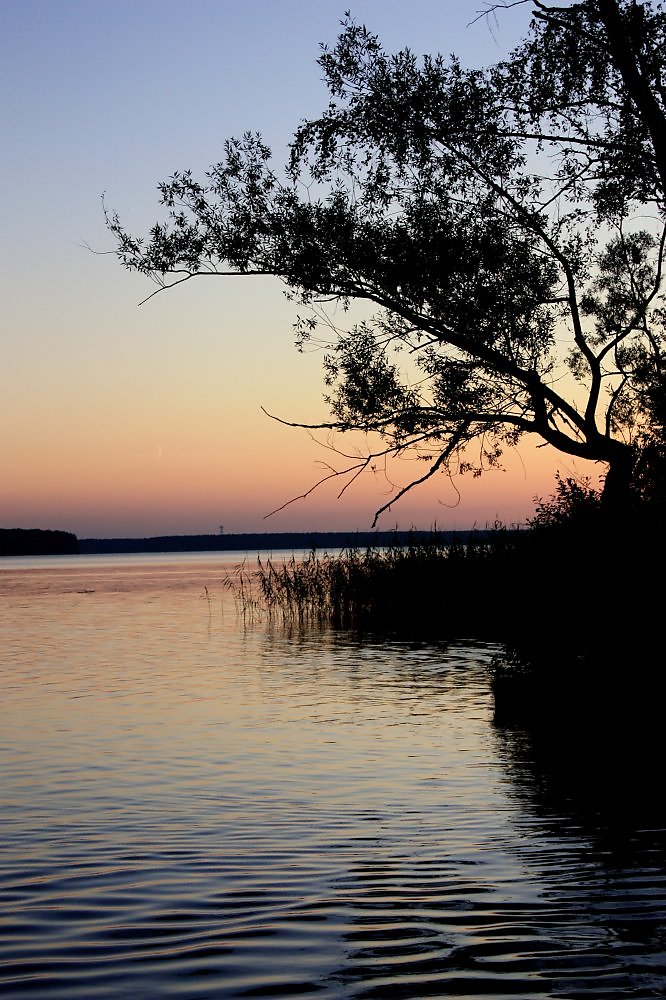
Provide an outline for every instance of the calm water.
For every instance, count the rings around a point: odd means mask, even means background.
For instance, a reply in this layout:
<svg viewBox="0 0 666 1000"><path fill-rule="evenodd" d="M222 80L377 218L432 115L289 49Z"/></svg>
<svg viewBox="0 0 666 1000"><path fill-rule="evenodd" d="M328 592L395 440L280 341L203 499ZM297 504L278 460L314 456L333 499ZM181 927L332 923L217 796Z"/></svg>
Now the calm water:
<svg viewBox="0 0 666 1000"><path fill-rule="evenodd" d="M566 726L555 741L494 727L486 669L494 649L471 641L440 645L354 640L346 634L242 622L221 582L228 559L218 554L5 560L0 565L0 799L0 996L78 998L393 997L664 997L666 993L666 848L662 758L649 766L617 733L608 746L596 742L583 753Z"/></svg>

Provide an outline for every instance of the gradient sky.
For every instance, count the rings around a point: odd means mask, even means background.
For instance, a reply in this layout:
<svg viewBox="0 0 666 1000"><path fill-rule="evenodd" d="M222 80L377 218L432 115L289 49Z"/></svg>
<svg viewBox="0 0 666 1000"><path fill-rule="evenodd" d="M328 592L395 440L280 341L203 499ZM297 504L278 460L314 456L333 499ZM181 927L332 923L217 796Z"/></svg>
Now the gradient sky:
<svg viewBox="0 0 666 1000"><path fill-rule="evenodd" d="M366 530L391 489L384 475L366 475L337 500L338 480L265 520L266 513L310 489L334 455L304 431L287 428L266 417L261 407L289 420L315 421L327 417L321 399L321 355L297 353L292 342L293 311L277 281L241 278L194 282L138 305L153 288L145 278L124 272L111 254L101 204L102 195L132 231L143 232L160 216L156 184L188 166L198 175L221 156L224 139L249 129L261 131L280 165L295 125L322 109L327 98L316 62L319 42L333 42L347 6L392 49L408 45L418 52L456 52L466 64L494 62L517 41L527 22L524 7L505 12L497 24L473 20L483 0L342 0L72 0L1 0L0 9L3 156L1 369L0 374L0 527L64 528L82 537L129 536L226 531ZM533 512L533 497L551 494L554 474L591 471L529 442L507 458L506 470L450 483L444 475L397 503L378 527L483 527L496 519L519 523ZM398 485L425 469L403 461L391 473ZM363 442L338 441L350 454Z"/></svg>

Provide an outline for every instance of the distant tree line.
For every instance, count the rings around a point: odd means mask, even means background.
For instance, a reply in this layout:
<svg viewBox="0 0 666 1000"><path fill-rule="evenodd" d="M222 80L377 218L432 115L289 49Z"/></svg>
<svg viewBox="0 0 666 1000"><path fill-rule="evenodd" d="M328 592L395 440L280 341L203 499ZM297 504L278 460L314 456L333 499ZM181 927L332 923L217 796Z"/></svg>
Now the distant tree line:
<svg viewBox="0 0 666 1000"><path fill-rule="evenodd" d="M89 554L147 552L229 551L248 552L283 550L323 550L412 545L433 537L433 531L404 531L316 532L251 533L158 536L143 538L92 538L79 540L80 553ZM446 544L456 541L465 541L468 537L486 535L489 531L451 531L434 532L441 543Z"/></svg>
<svg viewBox="0 0 666 1000"><path fill-rule="evenodd" d="M417 545L436 539L438 544L464 543L474 538L479 542L492 534L492 529L484 529L433 531L409 530L345 532L307 532L212 534L155 536L139 538L80 538L69 532L53 530L12 528L0 530L0 556L71 554L165 553L172 552L226 551L247 552L286 550L290 551L305 550L321 552L328 550L376 548Z"/></svg>
<svg viewBox="0 0 666 1000"><path fill-rule="evenodd" d="M13 529L0 529L0 556L44 555L67 554L77 554L80 550L78 537L70 532L55 530L29 529L11 528Z"/></svg>

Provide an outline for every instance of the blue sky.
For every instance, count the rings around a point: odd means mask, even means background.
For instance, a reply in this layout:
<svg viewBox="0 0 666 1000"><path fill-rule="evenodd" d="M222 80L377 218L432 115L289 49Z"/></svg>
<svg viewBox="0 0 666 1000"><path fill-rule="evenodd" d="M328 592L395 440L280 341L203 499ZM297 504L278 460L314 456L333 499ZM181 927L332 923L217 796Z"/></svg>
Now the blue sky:
<svg viewBox="0 0 666 1000"><path fill-rule="evenodd" d="M301 119L316 115L327 100L316 61L320 42L334 43L346 5L325 0L188 0L3 0L0 10L0 60L3 135L2 178L2 363L0 370L0 526L65 528L82 536L207 531L223 520L237 531L368 527L375 506L386 499L384 483L335 500L335 490L324 491L266 523L263 514L313 485L322 452L307 435L272 424L261 412L262 405L289 418L322 417L320 358L299 356L294 350L289 307L276 284L258 282L251 287L237 279L218 287L180 289L138 306L151 287L139 276L125 273L111 255L94 255L112 248L103 220L101 195L134 231L143 231L160 216L156 186L174 171L189 167L199 175L220 157L224 139L249 129L260 130L282 164L290 136ZM479 65L499 59L517 42L527 23L527 6L506 10L495 21L480 17L483 2L360 0L350 10L393 50L407 45L417 52L456 52L463 62ZM381 526L467 526L495 518L522 519L545 483L544 463L513 456L507 474L492 474L489 483L464 485L461 502L451 485L397 507ZM509 478L516 488L507 500Z"/></svg>

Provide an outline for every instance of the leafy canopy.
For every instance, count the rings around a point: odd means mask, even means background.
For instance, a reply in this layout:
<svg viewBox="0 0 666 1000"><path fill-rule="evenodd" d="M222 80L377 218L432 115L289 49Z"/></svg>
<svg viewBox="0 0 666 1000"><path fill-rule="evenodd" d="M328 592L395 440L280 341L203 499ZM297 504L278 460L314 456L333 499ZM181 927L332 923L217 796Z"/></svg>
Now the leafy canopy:
<svg viewBox="0 0 666 1000"><path fill-rule="evenodd" d="M604 463L604 497L617 507L650 492L654 469L663 464L664 314L661 290L665 239L666 141L664 66L666 19L661 3L630 0L586 0L549 4L536 0L518 0L533 11L529 34L508 59L488 68L465 69L455 57L385 52L377 36L347 14L334 47L322 47L319 60L330 98L320 117L298 126L284 170L277 170L261 135L249 133L225 143L223 157L200 182L185 170L159 186L168 219L156 224L145 239L128 233L115 213L107 216L121 264L156 279L159 289L205 274L277 275L301 307L296 326L298 344L325 339L324 376L331 421L311 427L368 433L381 443L344 472L351 477L383 457L412 451L425 460L424 472L406 490L440 470L481 472L528 433L565 454ZM329 304L369 304L369 317L342 329L331 324ZM488 4L487 15L516 3Z"/></svg>

